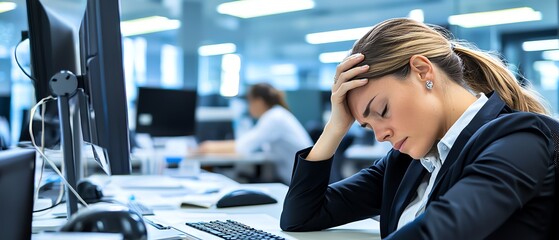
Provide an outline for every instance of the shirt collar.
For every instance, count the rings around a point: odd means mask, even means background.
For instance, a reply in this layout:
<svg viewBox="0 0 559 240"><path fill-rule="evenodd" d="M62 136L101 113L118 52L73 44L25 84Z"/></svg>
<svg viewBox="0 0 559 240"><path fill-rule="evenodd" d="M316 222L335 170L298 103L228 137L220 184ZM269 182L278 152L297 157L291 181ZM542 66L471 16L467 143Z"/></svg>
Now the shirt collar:
<svg viewBox="0 0 559 240"><path fill-rule="evenodd" d="M420 159L421 164L430 172L439 167L443 164L451 149L458 136L463 130L472 120L479 111L488 100L488 98L482 93L480 93L477 100L467 108L467 109L460 117L451 127L443 137L436 145L437 147L437 151L432 150L424 157Z"/></svg>

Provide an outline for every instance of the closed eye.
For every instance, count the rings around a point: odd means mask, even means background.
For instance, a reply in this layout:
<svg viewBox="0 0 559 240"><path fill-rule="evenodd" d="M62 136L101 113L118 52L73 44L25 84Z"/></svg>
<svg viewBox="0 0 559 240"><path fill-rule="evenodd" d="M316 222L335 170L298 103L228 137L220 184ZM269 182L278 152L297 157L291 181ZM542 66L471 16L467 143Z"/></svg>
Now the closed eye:
<svg viewBox="0 0 559 240"><path fill-rule="evenodd" d="M381 117L385 117L386 114L388 110L388 108L386 104L385 106L381 114L380 113Z"/></svg>

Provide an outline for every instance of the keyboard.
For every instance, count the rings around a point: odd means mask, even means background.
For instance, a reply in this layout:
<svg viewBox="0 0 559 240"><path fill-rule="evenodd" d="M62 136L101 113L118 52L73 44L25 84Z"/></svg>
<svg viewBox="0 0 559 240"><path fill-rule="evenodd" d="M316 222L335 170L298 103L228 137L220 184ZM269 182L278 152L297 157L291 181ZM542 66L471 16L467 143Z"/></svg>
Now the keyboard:
<svg viewBox="0 0 559 240"><path fill-rule="evenodd" d="M137 201L128 201L127 206L129 209L137 213L142 216L150 215L154 215L153 209Z"/></svg>
<svg viewBox="0 0 559 240"><path fill-rule="evenodd" d="M277 236L267 232L253 228L244 224L231 220L221 221L217 221L203 222L191 222L185 224L194 228L217 236L224 239L229 240L237 239L241 240L245 240L253 239L260 240L264 239L271 240L285 240L285 238Z"/></svg>

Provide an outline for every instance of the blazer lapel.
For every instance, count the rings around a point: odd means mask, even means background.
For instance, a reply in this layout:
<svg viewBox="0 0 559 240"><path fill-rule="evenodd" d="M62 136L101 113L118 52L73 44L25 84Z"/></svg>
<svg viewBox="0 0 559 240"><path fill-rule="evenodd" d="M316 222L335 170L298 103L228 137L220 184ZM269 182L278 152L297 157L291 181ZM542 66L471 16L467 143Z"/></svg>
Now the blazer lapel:
<svg viewBox="0 0 559 240"><path fill-rule="evenodd" d="M394 200L390 215L388 218L389 222L388 227L388 232L394 232L397 228L398 223L400 216L411 200L413 196L415 196L416 191L423 177L428 171L423 167L419 161L413 160L409 166L394 197Z"/></svg>

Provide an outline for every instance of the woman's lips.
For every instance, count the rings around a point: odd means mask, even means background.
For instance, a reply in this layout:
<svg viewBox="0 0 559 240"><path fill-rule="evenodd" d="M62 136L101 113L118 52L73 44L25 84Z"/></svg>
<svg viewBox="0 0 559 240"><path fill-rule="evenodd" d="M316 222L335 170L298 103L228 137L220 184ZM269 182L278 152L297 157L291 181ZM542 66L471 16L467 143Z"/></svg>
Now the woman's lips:
<svg viewBox="0 0 559 240"><path fill-rule="evenodd" d="M400 141L393 145L393 148L396 150L400 150L402 146L407 139L407 136L406 138Z"/></svg>

